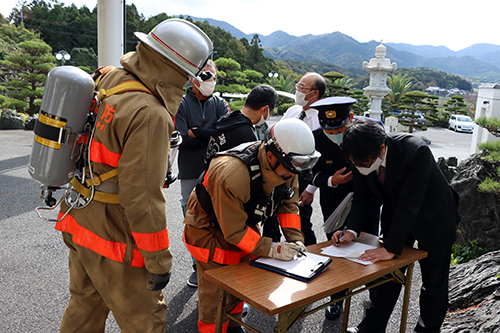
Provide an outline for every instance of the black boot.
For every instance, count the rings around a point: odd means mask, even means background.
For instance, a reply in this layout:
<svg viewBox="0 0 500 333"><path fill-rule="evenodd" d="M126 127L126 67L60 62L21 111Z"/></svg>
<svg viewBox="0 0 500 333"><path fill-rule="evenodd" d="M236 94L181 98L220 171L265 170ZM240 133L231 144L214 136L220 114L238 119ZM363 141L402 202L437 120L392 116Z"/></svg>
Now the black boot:
<svg viewBox="0 0 500 333"><path fill-rule="evenodd" d="M190 276L187 282L187 285L196 288L198 288L197 272L196 265L193 265L194 272L193 270L193 272Z"/></svg>
<svg viewBox="0 0 500 333"><path fill-rule="evenodd" d="M331 320L335 320L339 318L342 312L342 305L343 301L340 301L326 307L325 311L325 315L326 319ZM344 295L340 295L336 294L337 295L332 295L330 299L332 300L336 298L343 296Z"/></svg>

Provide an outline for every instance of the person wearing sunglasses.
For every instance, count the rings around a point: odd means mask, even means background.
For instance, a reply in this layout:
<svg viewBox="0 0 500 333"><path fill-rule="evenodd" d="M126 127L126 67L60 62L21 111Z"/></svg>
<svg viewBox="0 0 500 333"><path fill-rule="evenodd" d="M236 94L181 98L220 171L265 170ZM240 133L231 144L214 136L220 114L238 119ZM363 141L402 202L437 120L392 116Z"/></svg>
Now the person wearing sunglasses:
<svg viewBox="0 0 500 333"><path fill-rule="evenodd" d="M178 149L178 178L180 179L181 193L181 203L183 214L185 215L188 198L196 183L198 177L203 171L205 167L205 153L213 130L213 126L218 119L230 112L229 106L225 100L220 97L213 95L216 84L217 72L217 68L215 64L212 60L208 60L203 70L198 76L189 78L193 87L188 88L183 98L176 115L175 120L175 130L179 131L182 138L182 142ZM193 271L187 281L188 285L195 288L198 286L197 281L196 266L193 259Z"/></svg>

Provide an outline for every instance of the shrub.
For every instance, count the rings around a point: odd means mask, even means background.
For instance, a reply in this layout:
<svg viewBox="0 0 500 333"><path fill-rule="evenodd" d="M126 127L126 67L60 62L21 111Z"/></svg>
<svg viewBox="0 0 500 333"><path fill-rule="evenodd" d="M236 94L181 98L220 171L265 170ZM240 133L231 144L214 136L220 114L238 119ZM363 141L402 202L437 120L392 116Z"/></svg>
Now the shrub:
<svg viewBox="0 0 500 333"><path fill-rule="evenodd" d="M289 108L295 105L295 103L283 103L278 106L277 111L278 115L283 115L288 109Z"/></svg>
<svg viewBox="0 0 500 333"><path fill-rule="evenodd" d="M454 265L464 263L474 259L488 252L486 248L481 248L483 247L478 246L478 239L473 239L475 240L469 241L469 245L454 244L452 248L451 262L450 265Z"/></svg>

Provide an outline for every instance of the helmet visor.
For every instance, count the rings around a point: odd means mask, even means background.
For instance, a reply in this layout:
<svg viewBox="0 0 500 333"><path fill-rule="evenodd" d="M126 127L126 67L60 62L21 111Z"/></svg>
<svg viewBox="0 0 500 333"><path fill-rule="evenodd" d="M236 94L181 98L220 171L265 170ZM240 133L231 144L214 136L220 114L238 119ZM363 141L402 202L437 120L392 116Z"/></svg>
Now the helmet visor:
<svg viewBox="0 0 500 333"><path fill-rule="evenodd" d="M318 151L314 151L312 154L308 155L301 155L289 154L291 165L296 171L297 173L300 172L313 168L319 159L321 155Z"/></svg>

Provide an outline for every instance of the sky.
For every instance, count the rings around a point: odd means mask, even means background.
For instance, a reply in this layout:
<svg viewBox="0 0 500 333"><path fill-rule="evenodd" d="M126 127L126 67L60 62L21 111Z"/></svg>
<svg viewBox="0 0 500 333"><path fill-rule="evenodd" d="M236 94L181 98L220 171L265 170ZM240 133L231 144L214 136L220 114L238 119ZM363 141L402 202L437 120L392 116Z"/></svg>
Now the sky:
<svg viewBox="0 0 500 333"><path fill-rule="evenodd" d="M314 1L300 0L227 0L126 0L127 4L135 4L139 13L147 18L163 12L170 16L177 15L216 19L227 22L246 34L256 33L265 36L279 30L295 36L328 34L338 31L353 38L359 42L380 41L387 43L406 43L416 45L446 46L455 52L477 43L500 44L499 22L500 18L500 0L453 1L449 0L421 0L417 1L399 0L340 0L318 0ZM0 12L7 17L20 0L1 0ZM79 8L84 5L93 10L98 0L58 0L66 5L73 3ZM24 0L29 4L32 0Z"/></svg>

